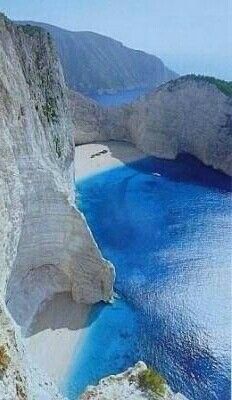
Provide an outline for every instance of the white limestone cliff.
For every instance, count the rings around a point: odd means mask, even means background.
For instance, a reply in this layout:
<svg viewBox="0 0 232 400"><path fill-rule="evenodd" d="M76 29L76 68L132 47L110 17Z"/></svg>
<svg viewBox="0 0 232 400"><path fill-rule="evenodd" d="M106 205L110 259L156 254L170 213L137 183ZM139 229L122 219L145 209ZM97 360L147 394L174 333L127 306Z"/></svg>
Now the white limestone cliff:
<svg viewBox="0 0 232 400"><path fill-rule="evenodd" d="M155 91L148 96L142 101L131 107L125 108L124 112L128 114L126 129L131 141L135 143L138 148L160 158L175 159L180 153L188 153L196 157L206 165L222 171L229 175L232 175L232 158L231 154L232 146L232 97L225 94L214 84L203 79L187 76L168 83Z"/></svg>
<svg viewBox="0 0 232 400"><path fill-rule="evenodd" d="M66 88L59 62L57 58L49 35L39 28L19 27L0 14L0 144L1 151L0 166L0 263L1 328L0 345L4 347L11 360L0 386L0 399L8 400L38 398L36 382L35 378L26 364L20 330L27 331L36 313L57 293L69 292L76 302L90 304L111 299L114 276L114 269L107 261L103 260L84 218L75 206L73 158L74 154L73 129L68 112L66 96ZM20 394L14 395L17 391L16 369L24 385L25 397ZM46 399L55 399L54 394L50 395L47 389Z"/></svg>
<svg viewBox="0 0 232 400"><path fill-rule="evenodd" d="M160 158L175 159L180 153L188 153L196 157L206 165L222 171L232 176L232 97L217 86L217 81L212 78L186 76L164 84L138 101L126 106L115 108L103 109L98 105L90 101L84 100L77 96L75 102L71 96L73 121L75 126L75 141L77 145L96 141L123 140L135 144L138 149ZM79 132L77 126L77 119L81 125L81 136ZM90 119L94 107L94 117ZM218 81L223 85L226 83Z"/></svg>

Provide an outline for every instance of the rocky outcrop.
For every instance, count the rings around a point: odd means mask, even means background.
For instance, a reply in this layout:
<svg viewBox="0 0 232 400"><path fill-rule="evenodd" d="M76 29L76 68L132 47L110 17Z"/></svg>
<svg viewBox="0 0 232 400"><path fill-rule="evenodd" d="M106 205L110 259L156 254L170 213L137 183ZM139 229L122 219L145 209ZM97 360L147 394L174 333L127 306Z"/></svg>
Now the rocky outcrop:
<svg viewBox="0 0 232 400"><path fill-rule="evenodd" d="M81 397L80 400L92 400L96 399L101 400L117 400L121 399L132 400L161 400L159 399L168 400L187 400L184 396L179 393L175 394L167 385L164 385L164 392L161 396L146 388L141 387L140 380L140 375L147 371L147 366L143 362L139 362L132 368L130 368L122 374L111 376L107 378L101 380L98 385L94 387L91 385Z"/></svg>
<svg viewBox="0 0 232 400"><path fill-rule="evenodd" d="M206 165L211 166L232 176L232 161L231 157L232 143L232 126L230 122L232 115L232 97L226 95L214 84L204 79L189 76L185 78L180 78L161 87L148 96L142 101L133 106L124 109L124 114L128 115L124 133L137 147L143 151L161 158L175 159L179 153L188 153L196 157Z"/></svg>
<svg viewBox="0 0 232 400"><path fill-rule="evenodd" d="M116 140L123 141L121 140L130 141L126 126L127 122L127 114L124 108L112 108L108 109L101 107L98 103L79 93L73 91L69 91L69 98L71 115L74 127L74 141L76 146L79 145L101 141Z"/></svg>
<svg viewBox="0 0 232 400"><path fill-rule="evenodd" d="M73 32L54 26L42 23L31 21L21 21L20 24L28 24L42 26L46 31L50 32L55 41L63 68L66 82L71 89L84 93L93 92L110 92L119 90L151 87L152 88L164 82L177 77L178 75L167 68L159 58L153 55L150 55L142 51L134 50L124 46L122 43L105 36L91 32Z"/></svg>
<svg viewBox="0 0 232 400"><path fill-rule="evenodd" d="M70 108L74 129L74 139L75 145L97 141L101 140L102 136L102 127L104 123L105 114L105 110L101 107L95 102L79 93L74 91L69 91L69 96Z"/></svg>
<svg viewBox="0 0 232 400"><path fill-rule="evenodd" d="M84 129L85 121L83 120L82 135L76 138L76 144L102 140L123 140L133 143L141 150L148 154L154 155L161 158L174 159L181 153L188 153L196 157L205 164L232 176L232 162L231 158L232 142L232 109L231 84L210 78L191 76L186 76L161 86L151 93L135 103L119 108L101 110L99 106L94 111L99 116L95 119L96 125L92 125L90 129ZM79 110L77 114L79 119L83 119ZM94 129L96 133L94 137Z"/></svg>
<svg viewBox="0 0 232 400"><path fill-rule="evenodd" d="M111 299L114 276L113 267L102 258L83 217L75 207L73 155L74 157L73 128L68 111L66 88L60 65L53 47L50 35L39 28L17 26L0 14L0 135L1 156L0 163L0 267L1 324L2 337L0 345L5 344L11 354L16 354L12 359L17 364L17 348L19 360L23 351L14 321L26 332L36 314L57 293L69 292L76 302L90 304L102 300L107 301ZM28 386L30 380L29 371L21 372L25 378L24 388ZM0 399L24 398L5 395L1 385ZM2 384L7 385L12 383L10 371ZM15 344L12 340L10 331L15 338ZM27 398L33 398L30 391ZM49 400L57 397L47 396Z"/></svg>

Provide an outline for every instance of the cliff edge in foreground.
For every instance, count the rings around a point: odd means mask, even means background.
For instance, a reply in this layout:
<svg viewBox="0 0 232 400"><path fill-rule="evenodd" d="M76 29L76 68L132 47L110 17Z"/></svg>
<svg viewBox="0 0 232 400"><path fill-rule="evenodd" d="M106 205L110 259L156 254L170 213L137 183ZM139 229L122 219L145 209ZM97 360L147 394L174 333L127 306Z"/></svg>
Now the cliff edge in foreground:
<svg viewBox="0 0 232 400"><path fill-rule="evenodd" d="M74 154L73 129L67 109L66 89L61 69L49 34L40 28L17 26L0 14L0 143L1 150L0 175L0 303L0 363L2 378L0 382L0 400L25 399L54 399L60 397L48 386L44 395L36 390L44 385L38 383L38 373L33 374L25 356L20 332L14 321L24 332L28 330L37 312L57 293L68 292L77 303L91 304L102 300L107 301L111 299L114 276L113 267L103 259L91 235L84 218L75 207L74 196L74 179L73 158Z"/></svg>

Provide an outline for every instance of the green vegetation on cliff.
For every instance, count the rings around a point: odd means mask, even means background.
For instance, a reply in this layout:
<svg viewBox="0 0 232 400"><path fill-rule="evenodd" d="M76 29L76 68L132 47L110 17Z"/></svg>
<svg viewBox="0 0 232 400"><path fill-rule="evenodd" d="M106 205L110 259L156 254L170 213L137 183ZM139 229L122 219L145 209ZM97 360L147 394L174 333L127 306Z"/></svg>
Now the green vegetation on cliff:
<svg viewBox="0 0 232 400"><path fill-rule="evenodd" d="M28 84L32 89L32 96L36 102L35 107L41 117L40 109L42 112L42 117L46 116L46 119L49 124L58 122L58 102L59 94L62 98L63 94L62 88L56 80L56 71L51 68L51 59L55 63L57 59L57 56L51 36L47 31L40 27L29 24L24 25L15 25L19 33L18 37L18 53L21 63L25 78ZM28 49L26 52L23 45L24 37L25 35L29 36L30 56L30 62L28 59ZM43 97L37 98L38 92L42 93ZM49 54L50 58L46 57L45 54ZM56 94L54 91L54 87L56 87ZM42 103L41 107L38 106ZM33 64L34 70L32 68Z"/></svg>
<svg viewBox="0 0 232 400"><path fill-rule="evenodd" d="M157 372L150 368L148 368L148 369L140 373L138 377L139 385L141 389L145 390L149 390L155 394L160 396L164 396L166 389L166 382L164 378Z"/></svg>
<svg viewBox="0 0 232 400"><path fill-rule="evenodd" d="M57 103L55 98L53 97L47 97L46 100L46 102L42 107L43 112L47 119L48 123L53 123L57 122L58 118L57 111Z"/></svg>
<svg viewBox="0 0 232 400"><path fill-rule="evenodd" d="M7 349L6 345L1 345L0 348L0 373L1 373L5 372L9 365L10 361L10 359L7 353Z"/></svg>
<svg viewBox="0 0 232 400"><path fill-rule="evenodd" d="M27 24L25 25L18 25L18 28L21 28L25 34L30 35L28 36L42 35L40 34L44 35L45 33L46 32L48 39L51 45L52 41L52 38L50 33L45 31L42 27L37 26L35 25Z"/></svg>
<svg viewBox="0 0 232 400"><path fill-rule="evenodd" d="M62 152L60 138L57 136L56 135L53 139L55 146L55 148L58 158L60 158L62 154Z"/></svg>
<svg viewBox="0 0 232 400"><path fill-rule="evenodd" d="M36 34L40 34L41 32L45 32L44 31L41 27L35 26L29 24L20 26L18 27L21 27L24 33L29 35L32 36Z"/></svg>
<svg viewBox="0 0 232 400"><path fill-rule="evenodd" d="M179 78L178 80L174 81L173 80L174 84L181 80L191 79L200 82L204 82L215 85L222 93L228 96L232 96L232 81L227 81L218 79L214 77L207 76L201 75L190 74Z"/></svg>

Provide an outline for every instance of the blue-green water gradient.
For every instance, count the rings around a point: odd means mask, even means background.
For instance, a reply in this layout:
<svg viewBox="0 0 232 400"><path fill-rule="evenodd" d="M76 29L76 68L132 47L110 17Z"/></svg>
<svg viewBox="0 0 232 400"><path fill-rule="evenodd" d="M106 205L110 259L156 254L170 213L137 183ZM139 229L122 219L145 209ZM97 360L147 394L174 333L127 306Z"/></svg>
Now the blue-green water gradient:
<svg viewBox="0 0 232 400"><path fill-rule="evenodd" d="M191 400L230 400L230 373L231 273L231 182L227 177L206 167L190 157L185 156L176 161L163 161L150 157L127 166L110 170L77 183L79 195L78 202L105 257L114 263L117 272L115 288L120 297L113 305L98 305L93 308L90 318L88 332L82 350L76 353L65 390L72 399L85 388L87 384L96 384L101 377L120 372L141 359L155 368L166 377L172 388L183 393Z"/></svg>

